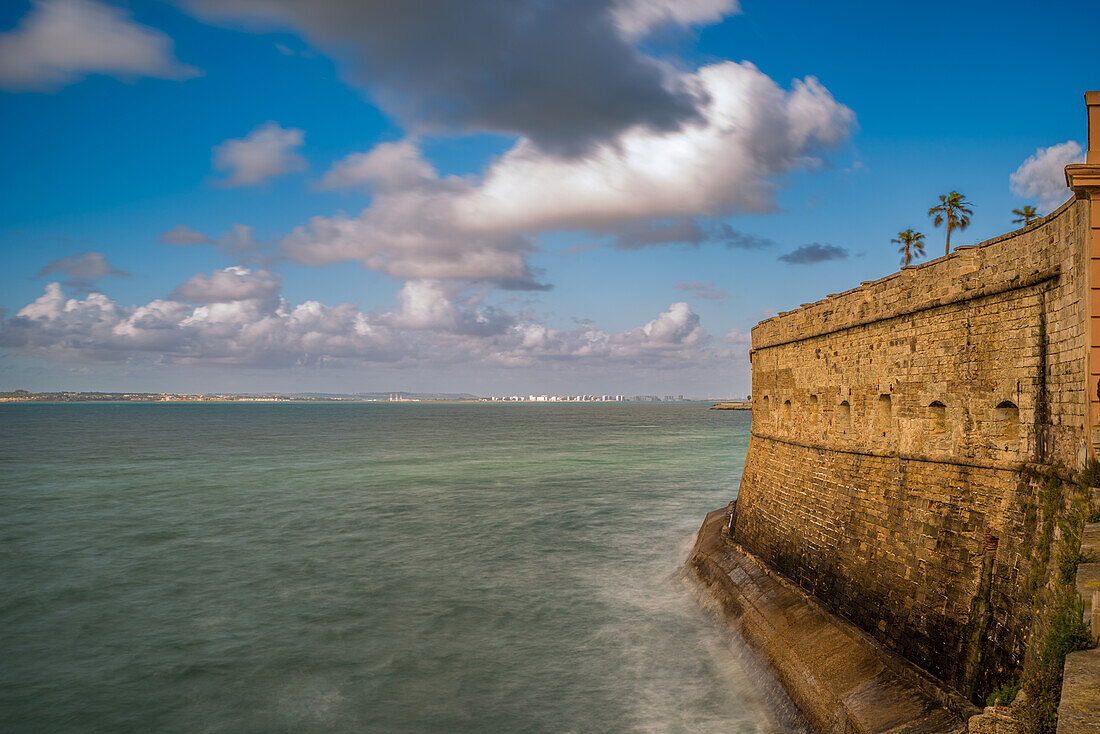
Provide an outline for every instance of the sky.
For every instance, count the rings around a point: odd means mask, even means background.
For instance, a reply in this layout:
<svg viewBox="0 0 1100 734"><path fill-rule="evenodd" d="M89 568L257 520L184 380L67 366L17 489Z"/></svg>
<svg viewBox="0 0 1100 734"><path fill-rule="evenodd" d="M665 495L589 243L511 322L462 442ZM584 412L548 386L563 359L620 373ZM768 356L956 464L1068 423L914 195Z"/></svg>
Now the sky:
<svg viewBox="0 0 1100 734"><path fill-rule="evenodd" d="M1069 198L1061 169L1084 158L1084 91L1100 89L1096 44L1073 41L1100 24L1100 2L1070 0L1048 14L1025 2L832 3L749 0L136 0L16 0L0 4L0 258L0 389L234 392L468 392L476 394L645 394L725 397L750 392L750 329L764 318L893 272L901 265L894 238L910 227L925 234L927 257L943 255L944 233L926 215L941 194L960 190L973 205L971 224L951 244L975 243L1017 228L1012 210L1029 204L1046 214Z"/></svg>

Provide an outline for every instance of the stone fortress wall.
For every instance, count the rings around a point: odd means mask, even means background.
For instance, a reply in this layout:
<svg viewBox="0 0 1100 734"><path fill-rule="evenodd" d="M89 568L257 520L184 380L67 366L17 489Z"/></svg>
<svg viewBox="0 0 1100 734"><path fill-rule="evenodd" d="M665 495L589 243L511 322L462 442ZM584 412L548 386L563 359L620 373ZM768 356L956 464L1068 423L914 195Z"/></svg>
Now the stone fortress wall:
<svg viewBox="0 0 1100 734"><path fill-rule="evenodd" d="M1093 283L1100 286L1100 185L1093 156L1100 157L1100 93L1089 93L1089 165L1066 169L1077 196L1046 217L1012 233L955 252L761 322L752 330L752 435L733 520L732 537L742 547L886 646L968 697L980 696L1018 668L1027 645L1033 602L1025 588L1036 531L1037 488L1026 469L1077 468L1092 451L1090 431L1100 410L1100 314L1094 313Z"/></svg>
<svg viewBox="0 0 1100 734"><path fill-rule="evenodd" d="M1019 473L1023 465L1077 464L1086 422L1085 319L1087 209L1084 202L1073 201L1019 232L970 247L760 323L752 332L753 409L752 436L738 499L733 537L745 548L886 645L958 690L983 686L973 661L979 645L986 672L1012 668L1024 651L1031 607L1018 593L1028 572L1026 512L1033 491ZM984 635L970 628L973 609L991 608Z"/></svg>

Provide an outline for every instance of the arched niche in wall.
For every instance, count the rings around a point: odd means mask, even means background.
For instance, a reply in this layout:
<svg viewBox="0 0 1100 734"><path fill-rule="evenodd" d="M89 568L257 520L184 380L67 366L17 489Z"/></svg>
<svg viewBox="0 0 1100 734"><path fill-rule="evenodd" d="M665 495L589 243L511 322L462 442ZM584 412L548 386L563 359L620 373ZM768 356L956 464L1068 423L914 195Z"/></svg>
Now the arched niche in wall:
<svg viewBox="0 0 1100 734"><path fill-rule="evenodd" d="M928 432L933 435L942 435L946 433L946 406L941 402L937 400L932 402L927 409L927 418Z"/></svg>
<svg viewBox="0 0 1100 734"><path fill-rule="evenodd" d="M759 405L760 405L760 417L763 419L767 419L769 415L770 407L770 401L769 396L765 395L761 398Z"/></svg>
<svg viewBox="0 0 1100 734"><path fill-rule="evenodd" d="M851 407L848 401L844 400L838 405L836 415L836 421L839 428L844 431L850 430L851 422Z"/></svg>
<svg viewBox="0 0 1100 734"><path fill-rule="evenodd" d="M884 432L889 430L892 426L893 411L892 402L892 398L890 394L880 394L876 403L876 419L875 423L877 429Z"/></svg>
<svg viewBox="0 0 1100 734"><path fill-rule="evenodd" d="M808 401L808 411L807 416L810 424L817 424L818 420L818 414L819 400L817 395L810 395Z"/></svg>
<svg viewBox="0 0 1100 734"><path fill-rule="evenodd" d="M792 419L792 407L791 402L789 399L783 402L783 419L785 423L791 423Z"/></svg>
<svg viewBox="0 0 1100 734"><path fill-rule="evenodd" d="M994 410L995 431L998 438L1008 441L1014 441L1019 439L1020 432L1019 409L1017 405L1011 401L1005 400L998 404Z"/></svg>

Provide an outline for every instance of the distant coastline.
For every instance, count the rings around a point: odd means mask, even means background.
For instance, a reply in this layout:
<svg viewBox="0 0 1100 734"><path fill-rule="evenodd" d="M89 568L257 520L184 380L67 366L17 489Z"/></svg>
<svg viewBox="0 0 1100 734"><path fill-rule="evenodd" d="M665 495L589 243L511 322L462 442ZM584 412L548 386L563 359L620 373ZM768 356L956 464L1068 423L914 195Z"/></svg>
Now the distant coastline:
<svg viewBox="0 0 1100 734"><path fill-rule="evenodd" d="M337 394L315 393L174 393L66 391L34 392L25 390L0 392L0 403L109 403L126 402L149 403L315 403L320 402L349 403L490 402L527 403L593 402L672 403L715 403L714 409L750 409L750 404L713 398L689 398L668 396L664 399L649 395L628 397L622 396L540 396L503 398L479 396L467 393L416 393L404 392Z"/></svg>
<svg viewBox="0 0 1100 734"><path fill-rule="evenodd" d="M10 392L0 392L0 402L180 402L197 403L254 402L271 403L295 402L302 403L331 402L418 402L425 401L472 402L484 399L471 394L423 393L400 393L325 394L305 393L284 394L276 393L155 393L133 392L77 392L73 391L35 392L19 390Z"/></svg>

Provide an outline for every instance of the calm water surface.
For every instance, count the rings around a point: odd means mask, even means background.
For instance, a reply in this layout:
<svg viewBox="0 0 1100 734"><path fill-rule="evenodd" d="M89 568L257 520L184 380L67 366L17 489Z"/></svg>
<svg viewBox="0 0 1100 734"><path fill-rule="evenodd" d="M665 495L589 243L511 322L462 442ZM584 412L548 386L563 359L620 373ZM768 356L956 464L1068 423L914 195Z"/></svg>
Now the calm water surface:
<svg viewBox="0 0 1100 734"><path fill-rule="evenodd" d="M709 411L698 405L281 404L63 404L0 406L0 720L5 731L198 732L754 732L775 730L745 673L676 576L691 536L708 510L725 504L736 491L748 439L748 413Z"/></svg>

